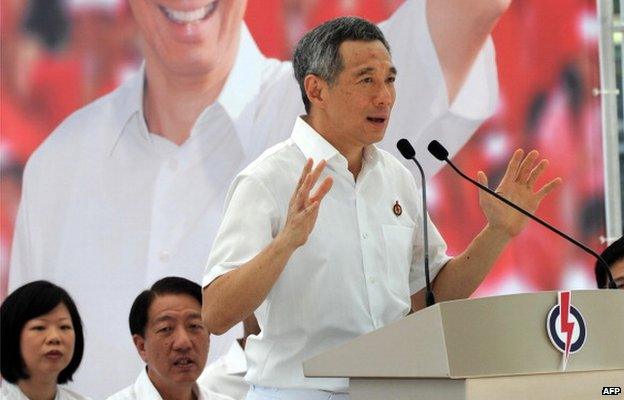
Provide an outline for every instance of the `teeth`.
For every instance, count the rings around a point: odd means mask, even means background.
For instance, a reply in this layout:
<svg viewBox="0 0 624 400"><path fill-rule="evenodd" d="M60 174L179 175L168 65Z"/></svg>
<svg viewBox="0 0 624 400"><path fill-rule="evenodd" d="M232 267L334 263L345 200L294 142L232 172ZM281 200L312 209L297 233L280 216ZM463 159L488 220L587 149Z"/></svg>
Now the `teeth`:
<svg viewBox="0 0 624 400"><path fill-rule="evenodd" d="M186 359L181 359L183 360L179 360L176 364L181 365L186 365L190 363L190 360Z"/></svg>
<svg viewBox="0 0 624 400"><path fill-rule="evenodd" d="M161 6L161 8L169 19L175 22L180 23L190 23L199 21L205 18L209 14L216 8L217 3L216 1L208 5L191 11L179 11L171 9Z"/></svg>

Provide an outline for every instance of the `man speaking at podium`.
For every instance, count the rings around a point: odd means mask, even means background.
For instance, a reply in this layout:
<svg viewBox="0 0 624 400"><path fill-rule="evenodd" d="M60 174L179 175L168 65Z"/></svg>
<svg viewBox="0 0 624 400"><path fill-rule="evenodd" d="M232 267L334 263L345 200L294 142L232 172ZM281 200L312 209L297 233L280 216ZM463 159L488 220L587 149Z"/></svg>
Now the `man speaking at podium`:
<svg viewBox="0 0 624 400"><path fill-rule="evenodd" d="M294 68L307 114L296 121L291 138L266 151L236 177L228 193L226 209L204 276L203 319L210 332L220 334L255 312L262 332L247 339L248 380L252 385L247 399L308 399L347 398L348 379L320 379L303 377L302 361L333 347L399 319L423 306L421 208L419 190L413 176L397 159L374 145L383 138L395 99L395 76L400 76L392 62L390 49L380 29L364 20L348 16L330 21L311 31L300 42L294 54ZM480 194L479 200L488 223L463 253L451 259L445 253L446 245L431 221L429 242L434 291L440 301L466 297L476 289L508 241L520 232L527 220L491 196ZM547 160L537 161L537 151L525 156L521 150L515 151L497 191L533 213L543 198L561 182L557 178L534 192L535 183L547 166ZM487 185L487 177L480 171L478 181Z"/></svg>

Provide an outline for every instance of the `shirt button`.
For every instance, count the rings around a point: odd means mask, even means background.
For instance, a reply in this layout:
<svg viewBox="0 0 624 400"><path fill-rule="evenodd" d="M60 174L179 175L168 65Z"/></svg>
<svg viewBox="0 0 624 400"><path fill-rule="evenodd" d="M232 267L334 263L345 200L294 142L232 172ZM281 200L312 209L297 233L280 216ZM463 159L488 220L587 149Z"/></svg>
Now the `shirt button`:
<svg viewBox="0 0 624 400"><path fill-rule="evenodd" d="M171 159L168 164L171 171L177 171L179 164L177 160L173 159Z"/></svg>
<svg viewBox="0 0 624 400"><path fill-rule="evenodd" d="M367 239L368 238L368 234L367 233L363 233L362 236L363 239Z"/></svg>
<svg viewBox="0 0 624 400"><path fill-rule="evenodd" d="M170 254L168 251L164 250L159 253L159 257L160 261L164 262L168 262L170 258Z"/></svg>
<svg viewBox="0 0 624 400"><path fill-rule="evenodd" d="M371 284L375 284L376 283L376 279L373 277L369 279L369 281Z"/></svg>

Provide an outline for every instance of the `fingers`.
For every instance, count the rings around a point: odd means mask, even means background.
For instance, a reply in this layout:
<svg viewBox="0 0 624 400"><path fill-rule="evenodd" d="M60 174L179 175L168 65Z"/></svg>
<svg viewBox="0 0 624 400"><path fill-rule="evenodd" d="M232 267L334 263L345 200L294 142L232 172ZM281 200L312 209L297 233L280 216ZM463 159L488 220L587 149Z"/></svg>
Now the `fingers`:
<svg viewBox="0 0 624 400"><path fill-rule="evenodd" d="M326 164L326 160L321 160L313 170L309 172L305 179L303 184L299 190L301 198L305 200L304 208L305 206L306 208L310 201L309 199L310 191L315 185Z"/></svg>
<svg viewBox="0 0 624 400"><path fill-rule="evenodd" d="M549 164L548 160L544 159L543 159L532 169L528 177L527 181L527 185L531 188L534 186L536 182L539 177L545 170L547 168Z"/></svg>
<svg viewBox="0 0 624 400"><path fill-rule="evenodd" d="M541 189L537 191L535 195L537 196L539 202L551 192L555 189L561 184L562 180L560 177L556 178L544 185Z"/></svg>
<svg viewBox="0 0 624 400"><path fill-rule="evenodd" d="M303 203L300 190L305 183L308 176L312 168L313 162L312 158L308 158L304 167L301 174L294 192L290 202L290 206L296 206L297 210L301 208Z"/></svg>
<svg viewBox="0 0 624 400"><path fill-rule="evenodd" d="M321 160L314 169L311 174L311 180L309 188L311 189L316 183L327 163L326 160Z"/></svg>
<svg viewBox="0 0 624 400"><path fill-rule="evenodd" d="M477 176L477 182L486 187L488 187L488 179L486 175L483 171L478 171Z"/></svg>
<svg viewBox="0 0 624 400"><path fill-rule="evenodd" d="M323 181L318 188L314 194L310 199L311 202L320 202L328 192L331 188L333 184L333 179L330 177L326 177Z"/></svg>
<svg viewBox="0 0 624 400"><path fill-rule="evenodd" d="M539 154L536 150L532 150L522 161L519 167L517 176L515 180L521 183L526 183L529 178L530 173L537 158L538 158Z"/></svg>
<svg viewBox="0 0 624 400"><path fill-rule="evenodd" d="M503 186L507 184L507 182L512 182L516 180L518 173L519 167L524 155L524 151L521 149L517 149L514 153L511 159L508 164L505 174L502 179L499 186Z"/></svg>
<svg viewBox="0 0 624 400"><path fill-rule="evenodd" d="M312 168L313 162L312 158L308 158L305 164L298 182L296 189L297 190L301 187L310 171Z"/></svg>
<svg viewBox="0 0 624 400"><path fill-rule="evenodd" d="M312 169L313 163L313 159L308 159L305 165L296 190L293 199L296 209L300 210L308 207L312 201L314 201L320 193L320 200L324 196L331 187L331 178L329 183L323 181L323 185L317 190L313 199L310 199L310 190L314 187L326 165L326 160L321 160L314 169Z"/></svg>

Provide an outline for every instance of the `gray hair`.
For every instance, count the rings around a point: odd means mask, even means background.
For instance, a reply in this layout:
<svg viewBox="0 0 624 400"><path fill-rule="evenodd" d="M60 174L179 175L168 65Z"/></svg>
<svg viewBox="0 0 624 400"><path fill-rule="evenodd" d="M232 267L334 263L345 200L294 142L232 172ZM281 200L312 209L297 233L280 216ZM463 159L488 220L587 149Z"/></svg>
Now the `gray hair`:
<svg viewBox="0 0 624 400"><path fill-rule="evenodd" d="M364 19L357 17L340 17L324 23L306 34L298 43L293 56L294 75L299 85L306 112L310 111L310 102L304 89L304 80L307 75L314 74L332 85L344 66L339 51L340 45L346 41L380 41L390 53L390 48L381 30L374 24Z"/></svg>

